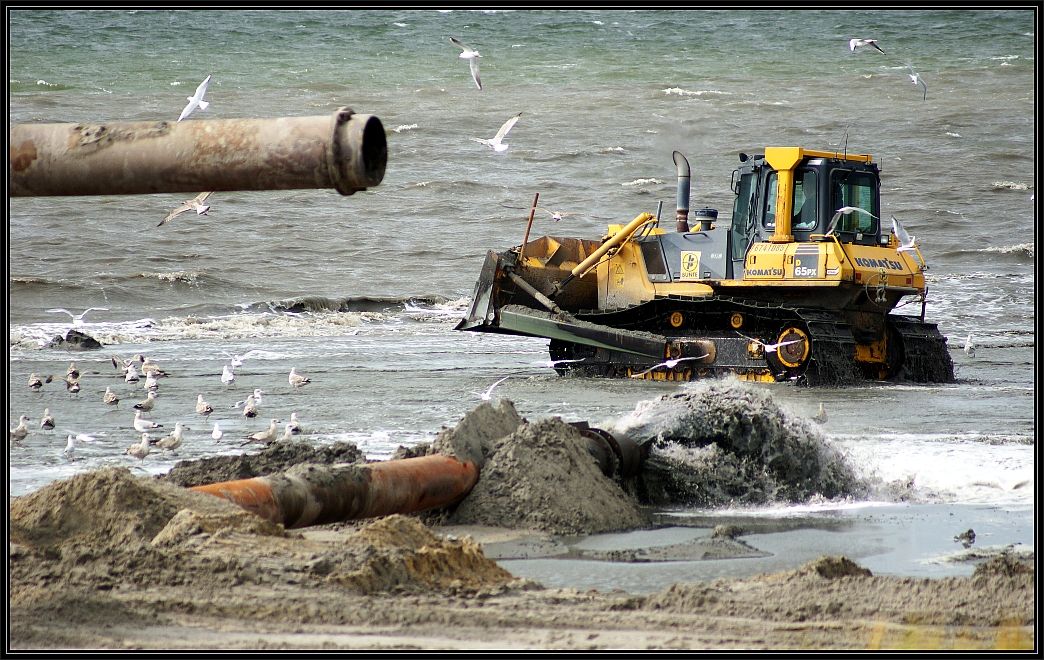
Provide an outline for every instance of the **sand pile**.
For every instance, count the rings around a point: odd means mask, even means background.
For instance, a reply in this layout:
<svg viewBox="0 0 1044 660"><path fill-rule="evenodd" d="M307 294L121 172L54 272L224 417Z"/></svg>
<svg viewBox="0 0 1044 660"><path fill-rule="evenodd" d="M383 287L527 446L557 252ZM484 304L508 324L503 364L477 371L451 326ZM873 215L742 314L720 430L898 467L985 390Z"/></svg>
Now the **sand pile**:
<svg viewBox="0 0 1044 660"><path fill-rule="evenodd" d="M523 423L513 432L489 443L478 483L447 521L451 524L473 524L538 530L558 534L595 533L635 528L649 524L635 499L624 492L620 485L602 474L578 430L556 417L533 423Z"/></svg>
<svg viewBox="0 0 1044 660"><path fill-rule="evenodd" d="M682 392L639 403L635 410L617 423L612 432L626 435L649 450L642 475L630 486L641 501L654 505L679 504L706 506L805 501L815 496L830 498L861 494L865 489L850 466L809 421L789 414L774 401L769 393L732 379L702 382Z"/></svg>
<svg viewBox="0 0 1044 660"><path fill-rule="evenodd" d="M468 537L460 541L444 539L434 534L415 519L400 515L392 515L365 526L347 539L347 545L360 550L366 561L360 569L332 574L330 580L364 593L373 593L383 591L409 591L430 589L464 591L494 588L511 583L523 584L491 559L485 557L480 547Z"/></svg>
<svg viewBox="0 0 1044 660"><path fill-rule="evenodd" d="M326 465L345 463L365 462L365 457L353 443L337 442L326 446L314 447L306 442L284 441L280 439L256 454L233 456L222 456L186 461L179 461L169 473L159 478L179 486L188 487L258 477L283 472L295 465L305 463Z"/></svg>

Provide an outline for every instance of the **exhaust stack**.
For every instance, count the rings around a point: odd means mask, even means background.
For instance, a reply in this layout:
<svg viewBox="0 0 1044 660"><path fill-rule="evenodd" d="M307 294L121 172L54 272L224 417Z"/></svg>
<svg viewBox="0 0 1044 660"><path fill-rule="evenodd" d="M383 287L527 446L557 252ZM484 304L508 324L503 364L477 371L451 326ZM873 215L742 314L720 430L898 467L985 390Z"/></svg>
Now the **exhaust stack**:
<svg viewBox="0 0 1044 660"><path fill-rule="evenodd" d="M688 218L690 190L690 170L688 162L684 155L677 151L673 151L673 159L677 167L678 174L677 195L677 232L684 233L689 231Z"/></svg>

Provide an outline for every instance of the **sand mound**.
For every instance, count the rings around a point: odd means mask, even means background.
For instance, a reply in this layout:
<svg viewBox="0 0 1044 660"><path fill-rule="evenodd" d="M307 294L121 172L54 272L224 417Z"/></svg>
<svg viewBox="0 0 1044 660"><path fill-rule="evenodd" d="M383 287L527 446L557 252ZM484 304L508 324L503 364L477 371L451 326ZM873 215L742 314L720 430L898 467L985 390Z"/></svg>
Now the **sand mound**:
<svg viewBox="0 0 1044 660"><path fill-rule="evenodd" d="M780 408L769 393L732 379L702 382L682 392L639 403L635 410L618 422L613 432L628 436L649 451L642 474L634 484L634 493L645 503L656 505L677 504L712 506L804 501L817 495L829 498L859 494L866 489L840 454L830 446L815 425Z"/></svg>
<svg viewBox="0 0 1044 660"><path fill-rule="evenodd" d="M305 463L327 465L339 463L352 463L365 460L364 456L353 443L337 442L327 446L315 447L305 442L284 441L280 440L253 455L223 456L178 462L170 472L160 478L176 485L186 487L265 476L285 471L294 465Z"/></svg>
<svg viewBox="0 0 1044 660"><path fill-rule="evenodd" d="M823 556L806 564L796 571L800 575L816 575L828 579L834 579L842 577L872 577L871 571L860 566L846 557L840 556Z"/></svg>
<svg viewBox="0 0 1044 660"><path fill-rule="evenodd" d="M387 591L414 591L419 589L462 590L494 589L517 581L510 573L485 556L480 547L469 538L458 541L445 540L435 535L415 519L400 515L393 515L365 526L347 539L347 545L362 549L364 556L369 555L362 567L353 571L330 575L330 580L364 593Z"/></svg>
<svg viewBox="0 0 1044 660"><path fill-rule="evenodd" d="M133 477L127 468L109 468L54 482L31 494L13 499L10 508L11 541L39 549L57 548L70 543L98 547L128 547L151 541L182 508L192 507L205 512L243 513L241 509L218 498Z"/></svg>
<svg viewBox="0 0 1044 660"><path fill-rule="evenodd" d="M648 523L635 501L616 482L604 476L586 449L586 443L576 429L557 417L519 426L513 433L492 442L476 486L450 517L448 524L474 524L539 530L557 534L596 533L641 527Z"/></svg>

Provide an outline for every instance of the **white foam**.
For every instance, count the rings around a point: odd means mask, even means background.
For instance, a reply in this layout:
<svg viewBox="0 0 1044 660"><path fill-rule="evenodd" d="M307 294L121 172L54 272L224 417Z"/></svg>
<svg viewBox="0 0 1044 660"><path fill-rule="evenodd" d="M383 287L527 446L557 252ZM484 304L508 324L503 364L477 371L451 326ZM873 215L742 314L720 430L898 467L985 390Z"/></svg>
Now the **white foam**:
<svg viewBox="0 0 1044 660"><path fill-rule="evenodd" d="M640 186L649 184L653 184L662 185L664 182L658 179L652 178L640 178L630 182L621 184L623 186Z"/></svg>

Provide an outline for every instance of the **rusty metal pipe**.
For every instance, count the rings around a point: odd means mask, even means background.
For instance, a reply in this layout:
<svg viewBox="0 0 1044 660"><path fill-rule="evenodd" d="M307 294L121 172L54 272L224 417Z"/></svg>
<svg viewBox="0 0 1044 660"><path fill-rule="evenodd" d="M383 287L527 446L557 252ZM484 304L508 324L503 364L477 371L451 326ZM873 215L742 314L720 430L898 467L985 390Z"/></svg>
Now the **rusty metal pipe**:
<svg viewBox="0 0 1044 660"><path fill-rule="evenodd" d="M282 524L288 529L335 522L426 510L455 504L466 496L478 480L478 469L473 462L462 462L450 457L437 454L418 458L395 460L364 465L325 466L308 464L296 466L282 474L192 487L197 491L224 498L272 522Z"/></svg>
<svg viewBox="0 0 1044 660"><path fill-rule="evenodd" d="M10 129L9 190L11 197L138 194L217 191L333 188L345 196L381 183L388 159L385 131L377 116L357 114L345 106L328 116L246 119L144 122L12 125Z"/></svg>

